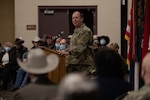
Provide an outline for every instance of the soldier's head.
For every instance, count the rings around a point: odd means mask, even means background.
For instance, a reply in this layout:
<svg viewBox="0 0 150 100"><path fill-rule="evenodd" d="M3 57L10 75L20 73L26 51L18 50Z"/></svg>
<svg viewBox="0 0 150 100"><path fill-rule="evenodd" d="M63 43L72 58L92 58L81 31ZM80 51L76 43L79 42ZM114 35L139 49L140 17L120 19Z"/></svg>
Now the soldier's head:
<svg viewBox="0 0 150 100"><path fill-rule="evenodd" d="M83 18L83 13L78 12L80 11L75 11L72 15L72 22L75 27L79 27L83 24L84 16Z"/></svg>
<svg viewBox="0 0 150 100"><path fill-rule="evenodd" d="M145 84L149 84L150 82L150 53L147 53L142 62L142 74L141 72L142 76L143 80L144 80Z"/></svg>

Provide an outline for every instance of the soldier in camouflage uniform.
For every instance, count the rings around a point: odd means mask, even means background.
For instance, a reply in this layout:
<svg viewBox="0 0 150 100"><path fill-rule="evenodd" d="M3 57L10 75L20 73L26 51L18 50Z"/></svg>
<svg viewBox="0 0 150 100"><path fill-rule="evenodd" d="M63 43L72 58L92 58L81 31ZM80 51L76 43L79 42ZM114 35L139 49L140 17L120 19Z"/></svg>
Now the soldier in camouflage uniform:
<svg viewBox="0 0 150 100"><path fill-rule="evenodd" d="M93 38L93 34L91 30L83 23L83 14L77 11L75 11L72 16L72 22L75 27L74 33L73 34L70 40L70 44L68 49L67 64L67 72L71 72L75 71L86 72L84 73L89 74L91 72L93 64L93 57L92 50Z"/></svg>
<svg viewBox="0 0 150 100"><path fill-rule="evenodd" d="M77 11L75 11L72 16L72 22L75 27L75 29L71 39L70 42L69 54L67 58L67 71L70 72L75 71L79 71L89 73L91 71L93 63L92 52L93 36L93 34L91 30L83 23L84 17L83 19L83 14Z"/></svg>
<svg viewBox="0 0 150 100"><path fill-rule="evenodd" d="M129 92L128 95L122 100L150 100L150 53L148 53L144 58L142 64L142 77L144 81L145 85L137 91Z"/></svg>

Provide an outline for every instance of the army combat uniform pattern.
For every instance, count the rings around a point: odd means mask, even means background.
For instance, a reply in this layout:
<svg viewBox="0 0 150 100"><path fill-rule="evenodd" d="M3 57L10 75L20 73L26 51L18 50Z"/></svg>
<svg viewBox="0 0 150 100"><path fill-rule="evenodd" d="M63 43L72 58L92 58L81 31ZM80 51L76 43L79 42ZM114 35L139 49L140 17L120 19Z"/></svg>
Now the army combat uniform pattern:
<svg viewBox="0 0 150 100"><path fill-rule="evenodd" d="M142 88L137 91L129 92L128 95L122 100L150 100L150 84L146 85L145 84Z"/></svg>
<svg viewBox="0 0 150 100"><path fill-rule="evenodd" d="M93 38L93 34L91 30L84 24L83 23L80 27L75 29L71 39L70 41L70 45L68 49L69 53L69 55L67 57L67 72L78 71L89 73L92 69L93 63L93 54L92 50Z"/></svg>

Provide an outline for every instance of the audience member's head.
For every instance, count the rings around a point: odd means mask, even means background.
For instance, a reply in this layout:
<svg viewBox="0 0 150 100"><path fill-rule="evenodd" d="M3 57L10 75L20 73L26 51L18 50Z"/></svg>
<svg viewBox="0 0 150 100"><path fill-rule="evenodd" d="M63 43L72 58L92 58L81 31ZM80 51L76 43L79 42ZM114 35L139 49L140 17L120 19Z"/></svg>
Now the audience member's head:
<svg viewBox="0 0 150 100"><path fill-rule="evenodd" d="M24 42L25 41L21 38L23 37L19 37L15 39L15 45L18 50Z"/></svg>
<svg viewBox="0 0 150 100"><path fill-rule="evenodd" d="M19 37L15 39L15 43L16 45L20 45L24 43L24 39L23 41L22 37Z"/></svg>
<svg viewBox="0 0 150 100"><path fill-rule="evenodd" d="M58 38L57 38L55 42L55 46L56 50L59 50L60 45L60 41L63 39L60 37Z"/></svg>
<svg viewBox="0 0 150 100"><path fill-rule="evenodd" d="M11 42L5 42L3 46L4 49L7 53L10 49L11 51L11 49L13 46Z"/></svg>
<svg viewBox="0 0 150 100"><path fill-rule="evenodd" d="M145 83L146 84L150 84L150 53L146 54L146 55L143 60L142 63L142 77Z"/></svg>
<svg viewBox="0 0 150 100"><path fill-rule="evenodd" d="M12 48L13 46L11 42L5 42L3 46L3 48L8 47Z"/></svg>
<svg viewBox="0 0 150 100"><path fill-rule="evenodd" d="M62 39L60 42L60 45L59 50L65 50L67 47L67 43L66 39Z"/></svg>
<svg viewBox="0 0 150 100"><path fill-rule="evenodd" d="M43 34L43 37L42 35L41 41L46 42L46 40L48 37L48 35L47 34Z"/></svg>
<svg viewBox="0 0 150 100"><path fill-rule="evenodd" d="M93 36L93 40L97 40L98 39L98 35L96 34L94 35Z"/></svg>
<svg viewBox="0 0 150 100"><path fill-rule="evenodd" d="M97 71L98 75L104 77L112 77L123 78L124 76L124 71L123 73L124 69L123 71L124 66L123 61L121 57L118 53L113 50L109 49L102 49L102 50L97 53L96 52L95 59L95 64Z"/></svg>
<svg viewBox="0 0 150 100"><path fill-rule="evenodd" d="M54 43L51 35L48 35L46 40L47 44L48 45L52 45Z"/></svg>
<svg viewBox="0 0 150 100"><path fill-rule="evenodd" d="M99 91L96 83L88 78L82 74L80 73L71 73L69 74L64 78L60 84L58 91L58 98L55 100L99 100L99 95L98 97Z"/></svg>
<svg viewBox="0 0 150 100"><path fill-rule="evenodd" d="M106 45L110 42L110 38L107 36L99 36L98 39L100 46L108 46Z"/></svg>
<svg viewBox="0 0 150 100"><path fill-rule="evenodd" d="M98 37L98 35L93 35L93 49L94 49L98 48L99 44Z"/></svg>
<svg viewBox="0 0 150 100"><path fill-rule="evenodd" d="M35 40L32 40L32 42L35 48L38 48L39 47L41 42L41 38L37 36L33 39Z"/></svg>
<svg viewBox="0 0 150 100"><path fill-rule="evenodd" d="M60 42L62 39L62 37L58 37L56 40L56 43L60 43Z"/></svg>
<svg viewBox="0 0 150 100"><path fill-rule="evenodd" d="M119 45L116 43L112 43L110 44L109 44L108 48L109 48L116 51L117 53L119 49Z"/></svg>

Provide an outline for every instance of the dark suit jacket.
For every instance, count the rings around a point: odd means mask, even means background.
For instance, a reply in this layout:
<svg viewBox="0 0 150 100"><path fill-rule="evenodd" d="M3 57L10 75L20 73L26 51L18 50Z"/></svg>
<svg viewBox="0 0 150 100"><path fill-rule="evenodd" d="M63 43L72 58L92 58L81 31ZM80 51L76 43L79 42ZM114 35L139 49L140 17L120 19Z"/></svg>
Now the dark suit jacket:
<svg viewBox="0 0 150 100"><path fill-rule="evenodd" d="M35 82L28 85L20 89L14 93L14 100L52 100L56 97L57 89L57 85L52 82L46 77L41 77L39 78L35 81Z"/></svg>
<svg viewBox="0 0 150 100"><path fill-rule="evenodd" d="M98 77L97 80L98 84L100 87L100 92L101 90L100 94L100 98L102 98L99 100L115 100L118 96L122 95L127 92L131 90L130 84L126 81L125 80L112 77Z"/></svg>

